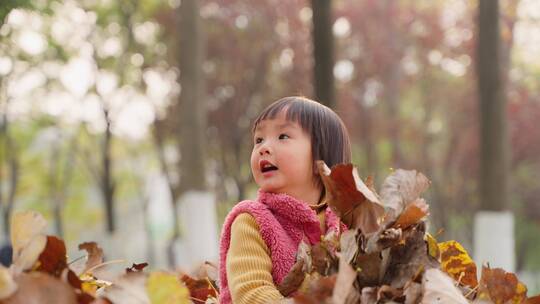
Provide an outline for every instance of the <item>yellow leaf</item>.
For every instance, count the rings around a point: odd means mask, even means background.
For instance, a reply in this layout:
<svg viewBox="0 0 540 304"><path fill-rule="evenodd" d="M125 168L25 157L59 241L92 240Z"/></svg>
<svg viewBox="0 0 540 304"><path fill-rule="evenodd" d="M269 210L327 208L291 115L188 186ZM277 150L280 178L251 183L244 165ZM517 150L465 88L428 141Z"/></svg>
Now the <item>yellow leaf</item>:
<svg viewBox="0 0 540 304"><path fill-rule="evenodd" d="M440 256L440 252L439 247L437 241L430 233L426 233L425 236L425 240L427 241L428 247L428 251L429 255L433 257L438 260L439 260Z"/></svg>
<svg viewBox="0 0 540 304"><path fill-rule="evenodd" d="M457 281L463 284L474 288L478 285L477 272L476 266L474 262L470 257L465 249L457 241L449 241L438 244L441 256L441 265L442 269Z"/></svg>
<svg viewBox="0 0 540 304"><path fill-rule="evenodd" d="M146 285L146 290L152 304L189 304L191 303L188 289L179 280L175 275L162 272L152 272L149 276Z"/></svg>

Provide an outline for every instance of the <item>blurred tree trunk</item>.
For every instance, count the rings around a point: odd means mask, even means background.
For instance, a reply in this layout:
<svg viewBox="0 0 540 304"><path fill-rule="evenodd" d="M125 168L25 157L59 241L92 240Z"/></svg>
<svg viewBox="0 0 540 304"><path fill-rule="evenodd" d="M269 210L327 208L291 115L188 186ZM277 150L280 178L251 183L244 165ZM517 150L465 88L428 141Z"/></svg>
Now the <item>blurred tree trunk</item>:
<svg viewBox="0 0 540 304"><path fill-rule="evenodd" d="M115 232L116 227L115 223L114 200L116 186L112 176L112 136L110 115L108 110L104 107L103 112L106 123L106 127L102 145L101 144L102 168L100 182L100 187L105 205L106 221L106 227L108 232L111 233Z"/></svg>
<svg viewBox="0 0 540 304"><path fill-rule="evenodd" d="M504 211L508 206L508 171L509 165L506 120L506 101L501 71L501 51L499 21L499 1L487 0L479 0L479 27L477 47L477 64L478 86L480 105L480 145L480 205L482 210Z"/></svg>
<svg viewBox="0 0 540 304"><path fill-rule="evenodd" d="M331 9L332 0L312 0L313 42L314 68L314 81L315 99L331 108L335 108L335 89L333 69L334 67L334 46L332 8Z"/></svg>
<svg viewBox="0 0 540 304"><path fill-rule="evenodd" d="M206 116L204 94L204 81L202 73L202 66L204 58L204 44L202 34L202 25L199 14L199 3L195 0L184 0L178 9L179 19L179 31L180 39L179 60L181 92L179 98L180 104L179 131L179 148L181 156L180 163L180 179L182 192L189 190L206 190L204 164Z"/></svg>
<svg viewBox="0 0 540 304"><path fill-rule="evenodd" d="M202 67L205 55L205 50L202 26L199 10L199 2L195 0L183 0L178 8L178 21L179 44L178 59L180 74L179 80L181 87L181 92L179 98L180 110L177 129L180 156L179 167L180 185L179 196L188 191L206 191L205 160L206 107L204 97L204 78L202 72ZM169 261L170 265L176 265L173 247L175 242L180 235L178 226L176 226L169 247ZM174 203L174 212L177 213L178 207L178 199Z"/></svg>
<svg viewBox="0 0 540 304"><path fill-rule="evenodd" d="M0 82L0 91L2 94L0 101L4 99L1 105L2 112L2 117L0 123L0 138L1 142L0 153L0 186L0 207L2 208L3 226L5 235L8 240L10 236L10 217L15 204L15 197L18 185L19 177L19 161L17 152L9 130L9 121L7 116L8 110L9 100L4 96L3 83ZM8 178L4 181L4 176Z"/></svg>
<svg viewBox="0 0 540 304"><path fill-rule="evenodd" d="M386 42L390 55L393 59L383 73L382 80L384 87L384 94L386 103L388 119L390 123L389 128L389 136L391 147L391 167L399 168L405 166L401 149L400 136L399 98L399 92L401 73L401 54L399 36L395 21L392 17L396 15L397 7L398 3L393 0L383 0L381 3L385 15L390 17L387 21L386 32Z"/></svg>
<svg viewBox="0 0 540 304"><path fill-rule="evenodd" d="M372 118L373 113L369 107L365 105L364 94L360 94L359 101L358 101L360 109L359 122L362 132L362 145L364 146L365 156L365 161L366 167L368 171L367 173L375 178L375 183L378 184L378 178L377 180L378 172L378 158L376 148L376 144L377 144L373 128L374 122Z"/></svg>
<svg viewBox="0 0 540 304"><path fill-rule="evenodd" d="M49 183L50 196L51 200L55 231L56 235L62 238L64 237L64 231L62 213L68 196L69 188L75 166L75 156L78 149L77 134L74 134L70 141L70 143L65 152L65 157L62 158L61 143L60 138L54 145L52 149L50 164Z"/></svg>

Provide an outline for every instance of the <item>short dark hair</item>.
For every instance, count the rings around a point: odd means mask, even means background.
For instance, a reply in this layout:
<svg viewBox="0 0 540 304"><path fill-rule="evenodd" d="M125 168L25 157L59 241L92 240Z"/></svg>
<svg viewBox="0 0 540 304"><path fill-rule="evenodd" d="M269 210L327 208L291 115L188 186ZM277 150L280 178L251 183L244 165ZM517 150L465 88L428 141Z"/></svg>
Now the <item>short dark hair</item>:
<svg viewBox="0 0 540 304"><path fill-rule="evenodd" d="M330 167L340 163L351 163L351 147L348 132L341 118L331 108L305 97L293 96L280 99L271 104L258 115L253 124L252 131L254 132L260 122L267 119L274 119L281 111L286 111L286 120L293 121L299 123L303 130L310 135L312 147L312 154L314 162L314 172L318 172L314 161L323 160Z"/></svg>

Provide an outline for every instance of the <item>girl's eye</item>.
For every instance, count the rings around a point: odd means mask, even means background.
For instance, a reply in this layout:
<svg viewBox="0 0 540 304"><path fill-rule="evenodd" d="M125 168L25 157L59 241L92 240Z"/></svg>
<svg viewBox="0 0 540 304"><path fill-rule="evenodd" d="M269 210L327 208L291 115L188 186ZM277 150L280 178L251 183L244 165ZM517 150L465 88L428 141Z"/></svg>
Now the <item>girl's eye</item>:
<svg viewBox="0 0 540 304"><path fill-rule="evenodd" d="M286 139L291 138L286 134L280 134L279 137L279 139Z"/></svg>
<svg viewBox="0 0 540 304"><path fill-rule="evenodd" d="M255 139L255 144L257 144L261 143L263 139L259 137L258 137L256 138Z"/></svg>

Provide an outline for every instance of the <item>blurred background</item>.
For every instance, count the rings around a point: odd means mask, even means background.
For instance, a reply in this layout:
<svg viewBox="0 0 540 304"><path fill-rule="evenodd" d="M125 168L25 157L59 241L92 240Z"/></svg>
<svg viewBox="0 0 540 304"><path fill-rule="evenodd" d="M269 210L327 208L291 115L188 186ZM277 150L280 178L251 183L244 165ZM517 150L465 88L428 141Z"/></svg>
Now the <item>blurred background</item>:
<svg viewBox="0 0 540 304"><path fill-rule="evenodd" d="M529 289L538 290L540 266L540 94L540 2L536 0L500 0L494 19L480 13L478 1L456 0L287 0L247 1L235 0L2 0L0 7L0 176L1 236L4 244L9 242L9 216L16 210L35 209L47 216L51 232L65 238L72 260L82 255L76 246L83 241L98 241L109 258L121 258L130 263L147 261L155 268L173 268L199 257L215 258L218 234L225 215L236 202L255 196L256 187L250 175L251 121L267 105L283 96L302 95L319 100L333 108L346 122L353 144L353 158L361 176L374 175L377 188L393 168L418 169L433 182L425 196L431 208L430 229L440 240L457 239L472 253L474 214L480 210L510 210L515 218L515 270L529 280ZM479 16L498 26L497 41L479 39ZM487 86L477 85L483 69Z"/></svg>

